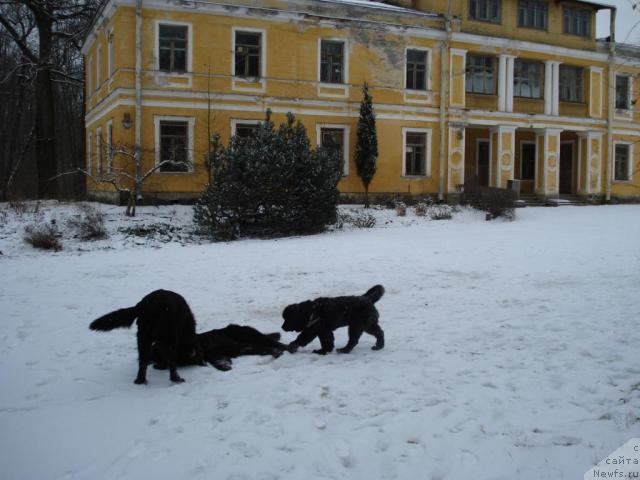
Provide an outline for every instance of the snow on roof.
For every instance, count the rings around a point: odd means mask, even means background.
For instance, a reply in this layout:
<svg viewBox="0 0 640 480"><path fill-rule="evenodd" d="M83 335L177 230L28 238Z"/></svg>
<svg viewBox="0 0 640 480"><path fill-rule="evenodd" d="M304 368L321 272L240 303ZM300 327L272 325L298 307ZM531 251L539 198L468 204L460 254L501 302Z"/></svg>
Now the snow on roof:
<svg viewBox="0 0 640 480"><path fill-rule="evenodd" d="M377 9L390 11L394 11L400 13L408 13L414 15L439 17L441 14L419 11L415 9L399 6L383 3L378 1L366 0L314 0L320 3L351 5L352 6L359 6L367 8Z"/></svg>

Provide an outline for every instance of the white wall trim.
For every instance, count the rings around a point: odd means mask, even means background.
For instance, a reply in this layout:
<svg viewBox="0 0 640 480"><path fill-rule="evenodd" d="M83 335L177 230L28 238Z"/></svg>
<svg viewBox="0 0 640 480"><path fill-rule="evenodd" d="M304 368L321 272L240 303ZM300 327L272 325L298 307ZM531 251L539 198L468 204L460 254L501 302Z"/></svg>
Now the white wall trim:
<svg viewBox="0 0 640 480"><path fill-rule="evenodd" d="M235 136L236 134L238 124L239 125L258 125L264 120L250 119L231 119L230 122L230 129L231 137Z"/></svg>
<svg viewBox="0 0 640 480"><path fill-rule="evenodd" d="M96 76L95 86L95 90L99 90L101 86L102 81L102 77L101 73L102 69L102 44L98 44L96 48L96 60L95 64L96 70L95 74Z"/></svg>
<svg viewBox="0 0 640 480"><path fill-rule="evenodd" d="M403 127L402 130L402 145L401 160L402 164L401 166L402 178L429 178L432 176L431 171L431 150L432 128L425 128ZM406 172L406 138L408 133L421 133L426 135L425 146L425 175L408 175Z"/></svg>
<svg viewBox="0 0 640 480"><path fill-rule="evenodd" d="M350 125L340 124L316 123L316 132L317 146L321 146L321 129L343 129L343 163L344 161L343 170L343 177L349 175L350 147Z"/></svg>
<svg viewBox="0 0 640 480"><path fill-rule="evenodd" d="M194 145L195 117L168 115L153 115L154 125L154 136L155 158L155 165L160 164L160 123L163 121L183 121L188 123L188 152L189 170L186 172L162 172L159 170L155 172L155 174L164 175L180 175L191 174L195 171L194 154Z"/></svg>
<svg viewBox="0 0 640 480"><path fill-rule="evenodd" d="M154 43L153 47L154 57L154 61L153 65L155 70L154 74L158 76L171 87L191 88L192 84L193 62L193 27L191 22L185 22L162 19L154 19ZM183 26L187 26L187 49L186 72L166 72L160 70L159 61L159 25ZM185 78L188 80L186 83L172 82L170 77Z"/></svg>

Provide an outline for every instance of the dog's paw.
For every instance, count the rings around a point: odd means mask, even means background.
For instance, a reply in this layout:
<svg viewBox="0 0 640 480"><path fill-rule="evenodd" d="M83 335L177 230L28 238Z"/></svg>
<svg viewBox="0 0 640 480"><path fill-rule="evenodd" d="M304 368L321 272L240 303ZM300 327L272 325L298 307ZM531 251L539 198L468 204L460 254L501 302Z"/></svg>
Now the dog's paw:
<svg viewBox="0 0 640 480"><path fill-rule="evenodd" d="M299 347L299 345L294 341L295 342L291 342L287 347L287 351L290 353L296 353Z"/></svg>
<svg viewBox="0 0 640 480"><path fill-rule="evenodd" d="M134 380L134 384L141 385L145 385L147 384L147 380L145 379L141 379L137 378Z"/></svg>
<svg viewBox="0 0 640 480"><path fill-rule="evenodd" d="M228 371L232 369L232 362L229 360L217 360L213 362L212 361L212 366L217 369L223 371Z"/></svg>
<svg viewBox="0 0 640 480"><path fill-rule="evenodd" d="M171 378L171 381L175 383L184 383L185 381L186 380L179 376L178 376Z"/></svg>
<svg viewBox="0 0 640 480"><path fill-rule="evenodd" d="M324 349L316 349L318 350L313 350L313 353L321 355L325 355L330 352L329 351Z"/></svg>
<svg viewBox="0 0 640 480"><path fill-rule="evenodd" d="M350 353L352 349L345 347L343 348L341 348L337 349L337 352L341 354L346 354Z"/></svg>
<svg viewBox="0 0 640 480"><path fill-rule="evenodd" d="M277 358L281 356L283 354L283 350L279 349L274 349L271 352L271 356L272 354L273 358Z"/></svg>
<svg viewBox="0 0 640 480"><path fill-rule="evenodd" d="M376 345L371 348L371 349L375 351L380 350L384 348L384 345L379 345L381 346Z"/></svg>

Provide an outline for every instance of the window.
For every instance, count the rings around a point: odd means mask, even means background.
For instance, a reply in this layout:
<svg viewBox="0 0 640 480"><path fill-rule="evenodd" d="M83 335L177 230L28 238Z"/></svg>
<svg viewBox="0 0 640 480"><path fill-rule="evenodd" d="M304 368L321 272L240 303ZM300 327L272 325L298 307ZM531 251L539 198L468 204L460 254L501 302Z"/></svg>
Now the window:
<svg viewBox="0 0 640 480"><path fill-rule="evenodd" d="M539 62L535 62L516 59L514 66L514 90L513 95L518 97L535 98L541 98L542 70L543 65Z"/></svg>
<svg viewBox="0 0 640 480"><path fill-rule="evenodd" d="M235 129L233 134L238 137L243 138L253 136L255 131L258 129L259 125L258 123L235 123Z"/></svg>
<svg viewBox="0 0 640 480"><path fill-rule="evenodd" d="M626 144L615 144L615 157L614 176L614 180L619 181L627 181L631 180L631 164L630 145Z"/></svg>
<svg viewBox="0 0 640 480"><path fill-rule="evenodd" d="M469 15L470 19L500 23L500 0L470 0L469 7Z"/></svg>
<svg viewBox="0 0 640 480"><path fill-rule="evenodd" d="M114 41L113 43L114 37L113 30L110 30L108 34L107 55L108 73L109 79L113 74L113 64L114 56L113 58L114 50Z"/></svg>
<svg viewBox="0 0 640 480"><path fill-rule="evenodd" d="M97 48L96 55L96 83L95 88L97 91L100 87L101 83L102 51L102 47L100 44Z"/></svg>
<svg viewBox="0 0 640 480"><path fill-rule="evenodd" d="M107 122L106 141L107 163L107 173L111 173L112 169L113 159L112 134L113 136L113 121L111 120Z"/></svg>
<svg viewBox="0 0 640 480"><path fill-rule="evenodd" d="M93 136L91 132L88 132L87 141L87 154L86 171L90 174L92 174L91 167L92 169L92 148Z"/></svg>
<svg viewBox="0 0 640 480"><path fill-rule="evenodd" d="M626 110L630 109L630 92L631 78L628 76L617 75L615 83L615 109Z"/></svg>
<svg viewBox="0 0 640 480"><path fill-rule="evenodd" d="M495 57L476 55L467 55L466 76L466 92L484 94L495 94L494 74L495 66Z"/></svg>
<svg viewBox="0 0 640 480"><path fill-rule="evenodd" d="M520 180L535 180L535 172L536 150L535 142L521 142L521 171Z"/></svg>
<svg viewBox="0 0 640 480"><path fill-rule="evenodd" d="M406 53L406 89L421 90L427 90L427 78L428 72L427 68L428 52L423 50L408 49Z"/></svg>
<svg viewBox="0 0 640 480"><path fill-rule="evenodd" d="M188 26L174 25L158 24L159 34L159 69L168 72L185 72L187 69L187 44Z"/></svg>
<svg viewBox="0 0 640 480"><path fill-rule="evenodd" d="M332 126L320 127L320 140L319 142L322 147L332 147L337 149L343 162L343 175L348 175L348 139L349 131L348 127Z"/></svg>
<svg viewBox="0 0 640 480"><path fill-rule="evenodd" d="M189 124L185 121L161 121L159 126L160 134L160 151L159 162L167 162L160 167L159 172L189 172L189 155L188 151L189 139Z"/></svg>
<svg viewBox="0 0 640 480"><path fill-rule="evenodd" d="M101 137L102 129L97 127L96 132L96 162L97 174L100 175L102 174L102 136Z"/></svg>
<svg viewBox="0 0 640 480"><path fill-rule="evenodd" d="M421 129L403 129L404 139L404 153L403 176L426 176L430 174L430 131Z"/></svg>
<svg viewBox="0 0 640 480"><path fill-rule="evenodd" d="M545 1L535 0L519 0L518 9L518 23L519 27L525 27L543 30L547 30L548 14L548 5Z"/></svg>
<svg viewBox="0 0 640 480"><path fill-rule="evenodd" d="M87 61L86 76L87 74L87 92L91 92L92 88L93 63L93 60L91 56L88 56Z"/></svg>
<svg viewBox="0 0 640 480"><path fill-rule="evenodd" d="M564 7L564 33L572 34L582 36L590 36L591 11L583 9L573 8L568 8Z"/></svg>
<svg viewBox="0 0 640 480"><path fill-rule="evenodd" d="M569 102L583 102L583 86L584 70L580 67L565 65L560 65L559 70L559 96L560 101Z"/></svg>
<svg viewBox="0 0 640 480"><path fill-rule="evenodd" d="M260 77L261 67L260 63L261 51L261 33L241 31L235 31L235 76L244 77Z"/></svg>
<svg viewBox="0 0 640 480"><path fill-rule="evenodd" d="M320 81L324 83L344 83L344 43L337 41L328 41L322 40L321 42Z"/></svg>

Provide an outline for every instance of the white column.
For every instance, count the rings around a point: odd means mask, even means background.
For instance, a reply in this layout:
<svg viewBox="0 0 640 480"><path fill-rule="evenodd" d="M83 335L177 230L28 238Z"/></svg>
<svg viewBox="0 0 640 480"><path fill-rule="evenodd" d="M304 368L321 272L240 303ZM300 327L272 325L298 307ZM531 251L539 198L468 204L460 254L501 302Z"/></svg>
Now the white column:
<svg viewBox="0 0 640 480"><path fill-rule="evenodd" d="M559 67L561 62L554 62L553 69L552 97L552 115L559 115Z"/></svg>
<svg viewBox="0 0 640 480"><path fill-rule="evenodd" d="M515 56L508 56L506 60L507 63L506 68L507 75L506 76L506 112L513 112L513 94L514 72L514 66Z"/></svg>
<svg viewBox="0 0 640 480"><path fill-rule="evenodd" d="M498 81L498 107L499 111L506 111L506 85L507 71L506 73L507 56L503 54L499 56Z"/></svg>
<svg viewBox="0 0 640 480"><path fill-rule="evenodd" d="M546 61L545 64L544 92L544 103L545 101L544 111L545 115L552 115L552 97L553 67L554 61Z"/></svg>

